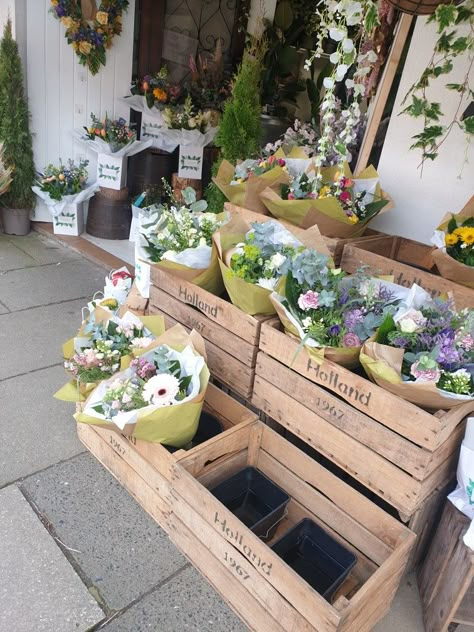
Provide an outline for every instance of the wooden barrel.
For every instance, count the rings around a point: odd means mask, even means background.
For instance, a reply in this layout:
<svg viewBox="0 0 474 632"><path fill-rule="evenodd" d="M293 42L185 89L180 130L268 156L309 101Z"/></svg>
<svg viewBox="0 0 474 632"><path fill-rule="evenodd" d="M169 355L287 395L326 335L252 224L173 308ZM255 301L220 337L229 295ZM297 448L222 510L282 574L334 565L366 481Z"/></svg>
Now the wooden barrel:
<svg viewBox="0 0 474 632"><path fill-rule="evenodd" d="M178 148L172 153L163 152L159 150L151 148L137 154L129 159L128 174L127 180L130 190L132 196L140 194L150 185L161 185L163 177L167 182L171 182L172 173L176 171L178 167Z"/></svg>
<svg viewBox="0 0 474 632"><path fill-rule="evenodd" d="M129 238L132 213L131 206L127 190L119 196L119 191L113 191L116 195L112 197L108 194L109 190L103 192L101 188L89 202L89 209L87 219L86 232L93 236L105 239L117 240Z"/></svg>

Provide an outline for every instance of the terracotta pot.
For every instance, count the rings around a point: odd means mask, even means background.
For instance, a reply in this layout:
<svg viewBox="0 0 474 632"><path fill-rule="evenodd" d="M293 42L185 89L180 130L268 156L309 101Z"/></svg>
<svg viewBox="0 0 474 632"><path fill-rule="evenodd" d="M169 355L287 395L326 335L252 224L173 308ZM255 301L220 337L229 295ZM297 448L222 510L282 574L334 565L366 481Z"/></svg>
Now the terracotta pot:
<svg viewBox="0 0 474 632"><path fill-rule="evenodd" d="M449 4L451 0L388 0L389 4L404 13L415 15L429 15L434 13L439 5L444 4Z"/></svg>
<svg viewBox="0 0 474 632"><path fill-rule="evenodd" d="M6 208L6 207L2 209L3 223L3 227L6 234L23 236L28 234L31 230L30 213L30 209L22 209Z"/></svg>

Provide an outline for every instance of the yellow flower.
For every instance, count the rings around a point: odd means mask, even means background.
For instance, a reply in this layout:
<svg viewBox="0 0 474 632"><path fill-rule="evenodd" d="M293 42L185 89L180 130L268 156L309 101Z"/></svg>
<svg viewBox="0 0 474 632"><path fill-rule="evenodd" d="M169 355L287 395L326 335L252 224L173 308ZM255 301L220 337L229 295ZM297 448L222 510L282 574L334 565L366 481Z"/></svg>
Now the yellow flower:
<svg viewBox="0 0 474 632"><path fill-rule="evenodd" d="M89 42L80 42L79 47L79 51L83 54L87 55L91 52L92 46Z"/></svg>
<svg viewBox="0 0 474 632"><path fill-rule="evenodd" d="M358 219L357 215L353 214L354 215L349 216L348 220L349 218L350 223L355 224L359 222L359 217Z"/></svg>
<svg viewBox="0 0 474 632"><path fill-rule="evenodd" d="M330 191L330 187L328 186L324 186L320 189L318 198L323 198L327 197Z"/></svg>
<svg viewBox="0 0 474 632"><path fill-rule="evenodd" d="M71 17L67 16L69 17L62 17L60 21L64 25L66 29L70 29L75 25L74 21Z"/></svg>
<svg viewBox="0 0 474 632"><path fill-rule="evenodd" d="M459 227L455 229L452 234L459 236L460 236L465 232L466 228L467 227Z"/></svg>
<svg viewBox="0 0 474 632"><path fill-rule="evenodd" d="M167 98L167 92L159 88L155 88L153 91L153 95L155 99L161 102L166 102Z"/></svg>
<svg viewBox="0 0 474 632"><path fill-rule="evenodd" d="M474 228L469 227L465 227L464 233L460 236L462 240L465 244L470 245L474 244Z"/></svg>
<svg viewBox="0 0 474 632"><path fill-rule="evenodd" d="M265 161L261 161L259 164L259 167L264 168L266 167L266 163Z"/></svg>
<svg viewBox="0 0 474 632"><path fill-rule="evenodd" d="M109 298L105 299L100 302L100 306L107 307L108 307L113 310L117 309L118 305L118 301L116 299L112 298Z"/></svg>
<svg viewBox="0 0 474 632"><path fill-rule="evenodd" d="M79 43L76 41L75 40L72 44L73 49L76 51L80 50L79 49Z"/></svg>
<svg viewBox="0 0 474 632"><path fill-rule="evenodd" d="M52 7L53 6L57 6L58 4L58 0L51 0Z"/></svg>
<svg viewBox="0 0 474 632"><path fill-rule="evenodd" d="M446 234L445 237L445 243L447 247L455 245L458 241L458 235L454 234L456 233L452 233L450 234Z"/></svg>
<svg viewBox="0 0 474 632"><path fill-rule="evenodd" d="M96 20L99 24L104 25L106 25L108 22L108 13L105 11L98 11L96 15Z"/></svg>

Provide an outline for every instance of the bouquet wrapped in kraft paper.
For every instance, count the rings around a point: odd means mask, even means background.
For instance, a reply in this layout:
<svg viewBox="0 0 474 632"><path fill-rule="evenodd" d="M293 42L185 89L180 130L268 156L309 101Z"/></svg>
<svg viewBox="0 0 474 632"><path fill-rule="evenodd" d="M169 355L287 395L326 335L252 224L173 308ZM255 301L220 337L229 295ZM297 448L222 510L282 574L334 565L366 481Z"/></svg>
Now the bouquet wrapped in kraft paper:
<svg viewBox="0 0 474 632"><path fill-rule="evenodd" d="M177 276L193 283L215 295L221 295L224 289L218 262L217 252L212 240L212 234L229 220L229 214L226 212L216 215L212 213L196 211L185 206L159 205L156 209L145 216L140 213L140 234L136 247L136 256L147 264L165 269Z"/></svg>
<svg viewBox="0 0 474 632"><path fill-rule="evenodd" d="M362 271L350 277L340 269L331 268L329 258L313 250L305 250L294 258L290 265L285 281L278 290L272 294L270 298L287 334L297 339L305 350L312 360L320 364L326 359L350 369L355 368L359 363L359 356L362 345L366 340L371 339L388 314L395 314L397 307L403 299L407 297L409 290L384 280L371 277L366 271Z"/></svg>
<svg viewBox="0 0 474 632"><path fill-rule="evenodd" d="M431 241L436 248L431 254L442 277L454 282L474 289L474 195L460 212L456 215L446 214L435 232Z"/></svg>
<svg viewBox="0 0 474 632"><path fill-rule="evenodd" d="M275 308L270 299L271 293L282 284L292 258L299 252L307 248L314 248L330 257L325 243L317 227L304 231L298 231L297 237L275 220L249 223L238 215L214 234L213 240L217 250L223 281L231 302L249 315L270 315L275 313Z"/></svg>
<svg viewBox="0 0 474 632"><path fill-rule="evenodd" d="M193 330L189 335L181 325L176 325L160 336L151 350L147 349L143 355L132 362L129 368L103 382L90 394L81 411L74 415L77 422L106 427L126 435L154 443L160 443L178 448L186 446L193 438L197 430L209 379L209 371L206 364L204 342L201 336Z"/></svg>
<svg viewBox="0 0 474 632"><path fill-rule="evenodd" d="M83 322L76 336L63 344L64 367L71 380L54 395L59 400L77 402L84 401L90 392L94 390L101 381L122 370L128 368L133 359L140 356L147 348L152 348L157 337L161 336L165 330L164 318L160 315L138 317L122 307L117 315L106 309L91 306L91 313Z"/></svg>
<svg viewBox="0 0 474 632"><path fill-rule="evenodd" d="M310 160L301 148L295 148L287 157L282 150L278 150L273 156L256 160L246 160L235 166L224 159L221 163L217 175L213 178L214 182L231 203L265 215L269 214L260 197L260 193L267 188L273 189L278 188L283 184L288 184L290 180L288 169L304 171Z"/></svg>
<svg viewBox="0 0 474 632"><path fill-rule="evenodd" d="M419 303L400 310L395 317L388 317L381 326L374 341L367 341L362 347L360 360L368 376L381 387L427 410L447 410L470 402L474 412L474 310L456 312L449 303L436 300Z"/></svg>
<svg viewBox="0 0 474 632"><path fill-rule="evenodd" d="M263 189L260 194L261 200L272 215L303 228L308 228L316 224L324 236L335 238L349 238L361 236L367 228L370 221L380 213L390 210L394 205L386 193L382 191L379 182L379 177L374 167L369 166L357 176L353 177L347 163L342 174L337 167L323 168L319 177L313 165L308 166L305 172L291 179L290 183L284 183L278 191L276 187Z"/></svg>

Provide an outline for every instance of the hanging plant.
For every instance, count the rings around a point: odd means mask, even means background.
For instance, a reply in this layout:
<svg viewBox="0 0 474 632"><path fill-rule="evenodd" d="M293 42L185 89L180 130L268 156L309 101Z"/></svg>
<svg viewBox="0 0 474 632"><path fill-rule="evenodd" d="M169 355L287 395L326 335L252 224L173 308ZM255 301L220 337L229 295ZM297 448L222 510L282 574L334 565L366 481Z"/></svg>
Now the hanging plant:
<svg viewBox="0 0 474 632"><path fill-rule="evenodd" d="M129 4L128 0L103 0L97 11L88 14L95 15L94 19L90 22L85 19L80 3L76 0L51 0L51 12L66 28L65 36L78 56L80 64L88 67L92 75L96 75L102 65L106 65L106 50L112 46L114 36L122 33L122 14L127 9Z"/></svg>
<svg viewBox="0 0 474 632"><path fill-rule="evenodd" d="M330 153L335 154L336 163L341 166L350 157L349 146L355 141L356 127L361 118L360 102L366 93L367 81L378 59L372 43L372 35L379 22L377 4L371 0L339 0L323 0L316 13L320 26L318 31L316 48L305 64L306 68L310 69L312 62L325 53L325 44L331 39L337 48L329 57L333 69L325 77L323 82L325 93L321 103L321 134L318 144L316 162L318 169L325 164ZM343 82L347 97L346 103L340 115L344 123L335 139L333 130L338 104L336 97L336 87Z"/></svg>
<svg viewBox="0 0 474 632"><path fill-rule="evenodd" d="M428 18L427 23L436 23L438 36L431 59L417 82L411 87L402 103L403 106L411 97L411 103L401 112L423 121L423 130L413 137L414 142L409 149L420 149L422 153L421 167L426 160L436 160L441 146L456 126L466 134L468 142L474 133L474 116L467 116L461 120L463 103L474 98L474 87L472 70L474 65L474 0L468 0L460 5L451 4L438 6L435 13ZM466 72L460 83L446 83L445 88L457 93L457 107L452 119L443 124L443 115L440 102L428 100L427 90L437 78L452 72L456 57L467 55L468 62ZM457 29L464 26L462 34Z"/></svg>

